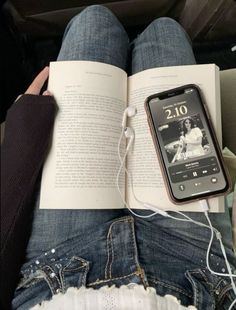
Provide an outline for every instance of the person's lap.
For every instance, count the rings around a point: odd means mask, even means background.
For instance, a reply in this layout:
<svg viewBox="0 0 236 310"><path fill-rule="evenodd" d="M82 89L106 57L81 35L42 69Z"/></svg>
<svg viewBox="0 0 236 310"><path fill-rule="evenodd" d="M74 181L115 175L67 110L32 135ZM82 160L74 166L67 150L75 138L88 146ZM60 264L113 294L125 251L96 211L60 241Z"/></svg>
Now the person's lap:
<svg viewBox="0 0 236 310"><path fill-rule="evenodd" d="M125 71L128 60L129 46L129 39L124 29L116 18L109 10L104 7L98 6L91 6L72 19L66 28L61 49L57 61L76 60L96 61L110 64L121 68ZM92 226L97 227L113 219L124 216L123 209L113 210L112 205L110 210L40 210L39 207L39 197L37 197L37 201L35 205L34 216L32 231L27 250L27 260L39 255L40 252L51 248L77 234L81 234Z"/></svg>
<svg viewBox="0 0 236 310"><path fill-rule="evenodd" d="M58 56L58 61L67 60L84 60L99 61L117 66L125 70L127 68L129 51L129 39L123 27L112 13L106 8L99 6L92 6L85 10L71 21L67 27L64 37L62 46ZM173 20L169 18L159 18L152 23L132 44L132 58L131 69L133 74L143 70L155 67L179 65L195 64L195 60L189 40L186 34L181 26ZM92 210L39 210L39 206L37 202L35 212L32 235L29 243L27 255L30 259L37 251L37 249L47 249L81 231L85 231L90 225L99 225L112 219L128 213L121 210L102 210L98 211ZM213 222L222 232L224 239L229 247L231 243L231 230L230 221L227 210L224 214L211 214L211 218ZM197 220L205 222L204 214L190 212L186 214ZM176 221L166 219L166 225L174 226L178 227ZM159 219L151 221L157 225Z"/></svg>
<svg viewBox="0 0 236 310"><path fill-rule="evenodd" d="M131 70L133 74L143 70L155 67L194 64L195 60L189 40L186 34L179 24L168 18L161 18L154 21L130 46L128 37L122 26L110 11L103 7L93 5L74 18L66 29L62 46L57 60L85 60L98 61L114 65L126 70L127 68L129 53L132 57ZM147 220L135 218L135 232L141 264L148 265L147 273L159 275L159 271L164 268L163 260L172 264L176 263L179 267L174 271L184 273L191 265L191 258L193 265L205 266L205 255L210 236L209 230L187 223L180 222L154 215L152 219ZM92 228L100 230L101 226L118 218L129 215L128 210L40 210L36 202L32 232L27 249L27 261L32 260L43 252L53 248L71 238L82 236ZM223 214L210 214L214 225L222 232L229 249L231 248L231 229L230 222L227 211ZM203 214L195 213L187 213L191 218L202 222L206 222ZM180 251L182 251L185 264L181 265ZM188 253L191 245L191 252L194 248L195 254ZM168 252L168 246L172 250ZM166 268L167 272L171 270ZM158 263L160 268L157 268Z"/></svg>

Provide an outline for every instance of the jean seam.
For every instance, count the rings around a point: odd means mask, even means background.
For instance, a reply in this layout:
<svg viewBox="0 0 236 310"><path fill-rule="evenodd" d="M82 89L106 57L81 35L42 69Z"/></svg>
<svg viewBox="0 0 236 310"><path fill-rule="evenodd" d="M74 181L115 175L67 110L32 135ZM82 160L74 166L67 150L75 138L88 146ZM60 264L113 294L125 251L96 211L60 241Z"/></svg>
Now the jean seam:
<svg viewBox="0 0 236 310"><path fill-rule="evenodd" d="M63 271L75 271L80 269L84 267L87 263L87 261L77 256L72 256L68 263L63 267ZM66 269L71 263L73 259L74 259L81 262L82 264L82 265L76 268L70 269Z"/></svg>
<svg viewBox="0 0 236 310"><path fill-rule="evenodd" d="M225 295L228 291L232 289L232 285L230 284L226 285L221 291L221 292L218 297L219 303L219 307L222 303L222 298L226 296Z"/></svg>
<svg viewBox="0 0 236 310"><path fill-rule="evenodd" d="M204 270L209 270L207 269L200 269L197 271L190 271L192 275L193 274L201 274L201 275L206 283L211 287L213 292L217 290L217 288L223 280L221 278L220 280L215 287L213 284L213 283L209 281L206 275ZM215 294L211 293L212 297L214 297L213 295Z"/></svg>
<svg viewBox="0 0 236 310"><path fill-rule="evenodd" d="M217 305L218 307L221 306L222 302L222 298L224 298L226 293L230 290L232 289L232 287L231 283L227 283L226 280L222 279L218 277L218 281L216 285L213 285L213 283L208 281L207 277L204 273L204 270L201 270L197 271L191 271L191 274L201 274L203 277L206 283L210 286L209 291L210 296L211 294L212 301L215 307ZM220 287L222 283L222 282L226 285L222 288ZM216 303L215 294L217 295L217 301ZM216 291L220 290L219 291L219 292Z"/></svg>
<svg viewBox="0 0 236 310"><path fill-rule="evenodd" d="M64 274L63 269L62 267L59 271L59 276L61 281L62 287L62 292L65 293L65 285Z"/></svg>
<svg viewBox="0 0 236 310"><path fill-rule="evenodd" d="M18 290L22 288L28 288L34 285L43 280L44 280L44 274L43 276L41 272L41 276L43 277L38 278L40 277L31 277L31 278L27 276L25 278L24 274L23 277L19 282L16 288L16 290Z"/></svg>
<svg viewBox="0 0 236 310"><path fill-rule="evenodd" d="M86 281L87 275L89 268L89 263L87 263L87 265L86 263L84 267L85 267L84 273L83 271L82 281L81 281L83 286L87 285L86 284Z"/></svg>
<svg viewBox="0 0 236 310"><path fill-rule="evenodd" d="M117 220L113 222L110 226L108 231L106 243L107 247L107 260L105 268L105 276L104 274L105 279L111 279L112 277L112 275L111 270L114 259L114 253L112 239L112 229L115 224L120 222L125 223L129 223L133 222L133 221L132 217L128 216ZM108 274L108 268L109 270L109 277ZM110 249L111 247L111 251Z"/></svg>
<svg viewBox="0 0 236 310"><path fill-rule="evenodd" d="M111 278L111 269L113 262L114 257L114 253L112 239L112 226L110 226L109 231L107 237L107 248L108 254L107 252L108 257L107 264L105 270L105 279L107 279L108 278L107 273L108 265L109 267L109 278ZM110 248L111 250L111 263L110 260Z"/></svg>
<svg viewBox="0 0 236 310"><path fill-rule="evenodd" d="M63 292L65 292L65 272L69 272L78 271L85 268L85 270L83 272L82 281L82 285L85 285L87 272L88 272L89 264L87 261L77 256L73 256L67 264L61 269L59 275L60 275L61 283L62 281ZM70 264L73 258L81 262L82 264L82 266L76 267L78 268L70 269L66 269Z"/></svg>
<svg viewBox="0 0 236 310"><path fill-rule="evenodd" d="M186 296L190 298L194 297L185 291L173 285L168 284L162 281L151 278L151 280L149 277L148 281L153 283L155 284L159 284L163 286L174 290L180 293L181 293Z"/></svg>
<svg viewBox="0 0 236 310"><path fill-rule="evenodd" d="M209 288L209 292L211 296L212 300L212 304L213 302L212 306L214 306L213 310L215 307L215 302L214 293L213 284L210 282L209 282L207 277L205 273L204 274L204 270L200 269L199 272L202 276L206 283L208 284Z"/></svg>
<svg viewBox="0 0 236 310"><path fill-rule="evenodd" d="M55 274L54 276L57 281L58 286L61 291L62 289L62 288L60 280L57 276L53 269L48 265L45 265L43 269L41 269L42 274L43 273L45 281L46 281L49 286L49 287L51 291L52 295L55 295L58 288L56 289L54 289L52 283L49 278L47 274L44 270L46 268L48 268L51 272Z"/></svg>
<svg viewBox="0 0 236 310"><path fill-rule="evenodd" d="M132 229L132 238L133 246L135 254L134 258L135 258L136 267L139 268L141 268L138 260L138 253L137 246L135 240L135 231L134 224L134 220L131 221Z"/></svg>
<svg viewBox="0 0 236 310"><path fill-rule="evenodd" d="M192 275L193 274L198 274L199 275L200 274L203 278L206 283L210 286L213 287L212 283L208 281L208 279L203 270L201 269L200 269L196 271L190 271Z"/></svg>
<svg viewBox="0 0 236 310"><path fill-rule="evenodd" d="M192 285L193 289L193 294L194 292L193 296L194 302L194 307L195 305L197 309L199 305L199 300L198 295L199 297L199 291L195 281L194 280L191 276L193 273L193 272L189 272L190 271L186 272L189 274L188 279ZM198 272L194 272L195 273L200 273Z"/></svg>
<svg viewBox="0 0 236 310"><path fill-rule="evenodd" d="M137 275L137 271L134 272L129 274L121 277L109 278L110 279L99 280L99 279L94 282L87 284L87 286L93 286L99 284L106 283L111 281L124 279L134 275L138 276Z"/></svg>

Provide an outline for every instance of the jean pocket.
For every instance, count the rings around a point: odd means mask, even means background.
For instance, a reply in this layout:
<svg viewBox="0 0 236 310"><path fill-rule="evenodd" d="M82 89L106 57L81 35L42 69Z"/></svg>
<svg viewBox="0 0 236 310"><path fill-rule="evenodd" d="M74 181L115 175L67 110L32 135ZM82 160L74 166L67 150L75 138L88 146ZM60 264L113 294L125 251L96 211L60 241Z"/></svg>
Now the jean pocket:
<svg viewBox="0 0 236 310"><path fill-rule="evenodd" d="M57 259L53 258L47 260L43 260L41 255L41 257L37 259L31 264L27 264L27 268L22 268L20 281L16 289L14 298L12 304L14 309L27 309L45 300L49 300L54 295L60 292L65 292L70 287L76 287L78 288L86 284L86 280L89 267L89 262L81 257L75 256Z"/></svg>
<svg viewBox="0 0 236 310"><path fill-rule="evenodd" d="M229 308L235 297L233 290L232 285L228 279L210 273L207 268L201 268L193 270L187 271L185 275L192 285L194 306L199 310L208 309L212 309L225 310Z"/></svg>

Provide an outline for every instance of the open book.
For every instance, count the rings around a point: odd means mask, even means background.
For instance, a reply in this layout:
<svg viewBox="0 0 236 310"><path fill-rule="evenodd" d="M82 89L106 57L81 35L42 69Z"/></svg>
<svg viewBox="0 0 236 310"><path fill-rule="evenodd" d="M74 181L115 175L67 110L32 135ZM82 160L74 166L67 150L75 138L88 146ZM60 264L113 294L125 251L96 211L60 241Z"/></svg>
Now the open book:
<svg viewBox="0 0 236 310"><path fill-rule="evenodd" d="M122 70L114 66L96 62L82 61L51 62L48 89L53 93L59 107L55 122L52 145L44 166L41 187L40 208L73 209L108 209L125 208L116 186L116 178L120 164L118 156L118 143L121 131L121 124L123 113L127 105L136 105L138 113L134 118L128 120L128 125L135 129L135 142L126 162L126 166L133 176L134 192L138 199L167 210L200 211L197 202L183 205L175 205L169 200L162 177L156 153L148 126L144 105L145 98L155 93L190 83L199 85L209 109L218 138L221 143L221 124L220 101L219 70L214 64L204 65L165 67L146 70L130 77ZM120 186L123 196L131 208L143 208L134 198L127 175L122 173L120 179ZM223 197L209 199L211 212L224 212ZM125 139L123 139L120 147L123 154L125 150Z"/></svg>

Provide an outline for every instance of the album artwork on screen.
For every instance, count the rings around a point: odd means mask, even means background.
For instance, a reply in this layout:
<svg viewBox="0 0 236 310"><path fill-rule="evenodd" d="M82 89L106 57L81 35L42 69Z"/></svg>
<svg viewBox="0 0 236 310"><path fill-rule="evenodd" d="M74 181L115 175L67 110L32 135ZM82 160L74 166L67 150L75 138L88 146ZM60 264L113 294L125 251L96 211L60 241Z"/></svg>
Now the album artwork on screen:
<svg viewBox="0 0 236 310"><path fill-rule="evenodd" d="M169 163L182 162L188 159L192 159L196 158L200 156L209 155L211 152L211 147L204 127L199 114L195 114L190 116L181 118L168 123L161 126L157 129L160 131L166 153ZM182 106L183 110L186 110L185 106Z"/></svg>

